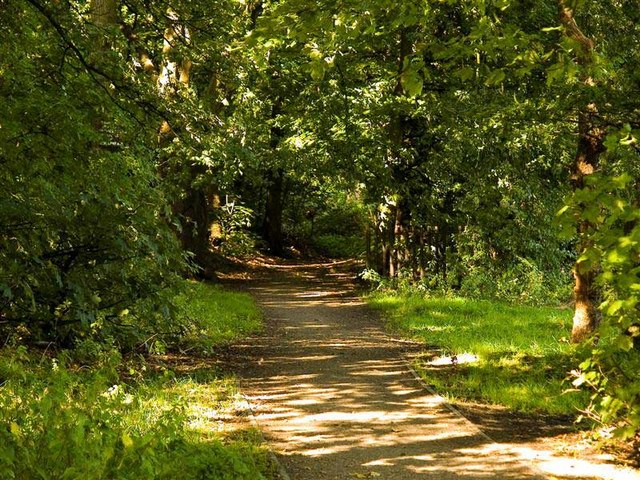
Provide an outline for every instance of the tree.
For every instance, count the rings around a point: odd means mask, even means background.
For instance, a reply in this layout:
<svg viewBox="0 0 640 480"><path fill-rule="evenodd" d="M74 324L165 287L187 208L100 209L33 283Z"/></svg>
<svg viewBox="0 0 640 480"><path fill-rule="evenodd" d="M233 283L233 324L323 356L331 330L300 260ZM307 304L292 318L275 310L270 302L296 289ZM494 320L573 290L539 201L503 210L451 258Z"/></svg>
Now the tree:
<svg viewBox="0 0 640 480"><path fill-rule="evenodd" d="M12 100L2 103L2 186L0 275L3 294L0 315L3 323L26 325L32 336L68 344L78 337L101 331L128 345L136 340L122 335L121 325L149 324L163 317L153 312L166 301L161 293L174 283L184 267L182 256L163 217L167 206L165 193L158 183L152 149L148 148L151 131L145 127L146 110L124 90L131 80L128 69L110 52L94 62L94 27L88 17L59 5L44 5L35 0L10 2L2 11L2 28L12 41L2 44L2 72L12 72L0 82L3 98ZM107 28L113 18L99 13L96 28Z"/></svg>

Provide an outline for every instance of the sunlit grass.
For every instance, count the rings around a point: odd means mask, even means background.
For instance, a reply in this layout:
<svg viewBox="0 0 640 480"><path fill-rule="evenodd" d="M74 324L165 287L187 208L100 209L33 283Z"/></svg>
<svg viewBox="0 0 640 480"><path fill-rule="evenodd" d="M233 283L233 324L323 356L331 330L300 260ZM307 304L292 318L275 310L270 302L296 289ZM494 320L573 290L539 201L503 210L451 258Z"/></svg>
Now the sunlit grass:
<svg viewBox="0 0 640 480"><path fill-rule="evenodd" d="M226 290L218 285L199 282L192 282L185 293L176 298L182 321L186 326L186 330L181 340L182 346L205 354L212 348L232 341L255 332L261 328L261 313L250 295L245 293Z"/></svg>
<svg viewBox="0 0 640 480"><path fill-rule="evenodd" d="M454 400L478 401L502 405L518 411L560 414L571 414L586 403L585 393L565 392L570 386L565 380L568 372L579 364L577 349L568 343L571 325L571 310L546 307L517 306L491 301L377 292L369 297L369 304L384 312L390 329L409 338L423 342L437 350L439 355L453 356L466 353L478 356L477 362L461 364L430 365L428 357L416 360L416 366L421 375L442 394Z"/></svg>
<svg viewBox="0 0 640 480"><path fill-rule="evenodd" d="M123 359L120 353L105 345L92 344L95 350L90 364L76 351L61 351L52 357L51 352L29 351L23 346L0 348L0 478L30 479L43 477L39 472L46 472L46 478L89 478L99 480L150 479L159 480L195 480L209 478L252 480L274 478L271 460L260 433L245 419L247 407L239 392L234 378L222 372L214 358L177 354L143 357L131 355ZM261 326L259 311L248 295L227 292L211 285L193 284L179 301L180 307L194 321L187 332L191 350L212 348L254 331Z"/></svg>

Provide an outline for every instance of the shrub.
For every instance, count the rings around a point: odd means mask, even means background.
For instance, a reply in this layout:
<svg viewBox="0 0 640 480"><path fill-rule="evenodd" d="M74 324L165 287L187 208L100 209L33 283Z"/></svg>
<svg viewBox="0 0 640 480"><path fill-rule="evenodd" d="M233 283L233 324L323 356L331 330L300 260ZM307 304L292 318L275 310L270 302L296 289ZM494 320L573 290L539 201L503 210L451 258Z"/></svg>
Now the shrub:
<svg viewBox="0 0 640 480"><path fill-rule="evenodd" d="M22 480L37 478L91 479L96 480L171 479L180 478L187 480L206 478L260 480L267 468L266 458L253 444L240 442L224 444L218 438L205 438L189 426L196 419L187 402L199 386L191 381L180 381L170 372L143 381L124 383L115 369L122 359L117 352L105 352L93 369L79 369L70 365L67 354L51 359L44 357L39 360L29 356L24 348L0 356L0 478ZM215 391L206 391L206 399L214 403ZM208 385L216 386L212 379L208 379Z"/></svg>
<svg viewBox="0 0 640 480"><path fill-rule="evenodd" d="M524 258L518 258L516 262L501 271L496 267L482 267L478 266L472 269L463 279L460 290L460 294L473 298L496 299L533 305L542 304L556 304L568 301L570 297L570 281L567 274L559 273L545 273L533 262Z"/></svg>
<svg viewBox="0 0 640 480"><path fill-rule="evenodd" d="M636 460L640 459L640 379L640 315L638 293L640 289L638 259L640 255L640 226L637 199L637 181L629 175L609 176L595 174L590 177L586 188L576 192L562 212L565 220L570 227L576 219L588 223L588 229L582 233L582 251L576 267L584 273L591 272L597 275L597 284L604 302L600 306L602 317L598 331L598 340L590 355L575 373L574 386L590 389L592 394L591 403L585 414L612 429L618 437L635 442L635 452ZM613 146L618 141L614 135Z"/></svg>
<svg viewBox="0 0 640 480"><path fill-rule="evenodd" d="M351 258L360 257L364 252L366 247L365 245L363 235L353 236L334 234L317 235L313 240L314 248L321 254L331 258Z"/></svg>

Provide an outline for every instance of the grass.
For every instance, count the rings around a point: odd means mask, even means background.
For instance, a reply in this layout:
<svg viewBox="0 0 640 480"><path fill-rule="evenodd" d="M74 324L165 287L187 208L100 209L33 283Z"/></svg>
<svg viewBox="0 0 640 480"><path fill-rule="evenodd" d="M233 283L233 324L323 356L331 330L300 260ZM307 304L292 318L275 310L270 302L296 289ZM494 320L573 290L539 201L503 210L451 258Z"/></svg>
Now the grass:
<svg viewBox="0 0 640 480"><path fill-rule="evenodd" d="M199 282L190 282L186 292L176 298L177 305L186 328L179 342L182 347L202 353L210 353L213 348L227 343L255 332L261 328L261 313L249 294L226 290L218 285Z"/></svg>
<svg viewBox="0 0 640 480"><path fill-rule="evenodd" d="M390 329L409 338L423 342L439 350L441 356L456 355L461 358L476 356L477 360L453 365L449 361L431 362L432 358L419 359L415 365L424 379L441 393L453 400L474 401L505 406L515 411L557 414L573 414L588 401L584 392L565 392L571 385L564 381L569 371L579 365L578 352L568 341L571 325L571 310L550 307L515 306L500 302L451 297L429 297L416 294L376 292L367 299L371 305L385 313Z"/></svg>
<svg viewBox="0 0 640 480"><path fill-rule="evenodd" d="M243 420L247 412L234 378L221 373L214 358L167 354L143 358L133 355L123 358L118 352L92 344L92 363L85 363L86 352L60 351L55 354L13 346L0 350L0 478L15 479L52 478L110 480L149 479L168 480L178 478L185 480L212 478L223 480L257 480L275 477L267 449L260 434ZM251 332L260 327L258 310L247 295L228 292L211 285L193 284L180 301L184 309L197 323L186 332L188 341L211 348ZM205 340L198 344L196 334L202 334Z"/></svg>

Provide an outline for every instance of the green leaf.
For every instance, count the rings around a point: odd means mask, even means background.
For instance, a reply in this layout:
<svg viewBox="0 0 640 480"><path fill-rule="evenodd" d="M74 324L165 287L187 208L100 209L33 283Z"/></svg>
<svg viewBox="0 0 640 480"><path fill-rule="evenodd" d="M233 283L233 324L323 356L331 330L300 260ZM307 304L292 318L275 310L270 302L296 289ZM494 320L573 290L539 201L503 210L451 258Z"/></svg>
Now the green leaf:
<svg viewBox="0 0 640 480"><path fill-rule="evenodd" d="M460 68L455 74L463 81L467 81L474 77L475 75L475 69L471 67L465 66L467 67Z"/></svg>
<svg viewBox="0 0 640 480"><path fill-rule="evenodd" d="M414 97L421 94L423 89L423 80L419 72L417 71L410 65L403 71L400 78L401 84L406 94L411 97Z"/></svg>
<svg viewBox="0 0 640 480"><path fill-rule="evenodd" d="M11 289L8 285L4 284L0 284L0 291L2 291L2 294L6 299L11 300L13 297Z"/></svg>
<svg viewBox="0 0 640 480"><path fill-rule="evenodd" d="M316 81L320 81L324 79L326 69L325 68L325 62L321 60L317 60L310 63L310 70L312 79Z"/></svg>
<svg viewBox="0 0 640 480"><path fill-rule="evenodd" d="M623 307L624 303L624 302L620 300L616 300L610 304L606 307L606 311L607 315L613 316L614 315Z"/></svg>
<svg viewBox="0 0 640 480"><path fill-rule="evenodd" d="M121 439L123 446L127 449L132 447L134 443L132 439L127 433L123 433L121 437Z"/></svg>
<svg viewBox="0 0 640 480"><path fill-rule="evenodd" d="M485 81L486 86L494 86L499 84L503 82L506 77L506 75L503 69L496 69L491 72L488 76Z"/></svg>
<svg viewBox="0 0 640 480"><path fill-rule="evenodd" d="M622 334L616 337L614 344L616 347L624 351L629 351L633 349L633 340L634 339L627 335Z"/></svg>

